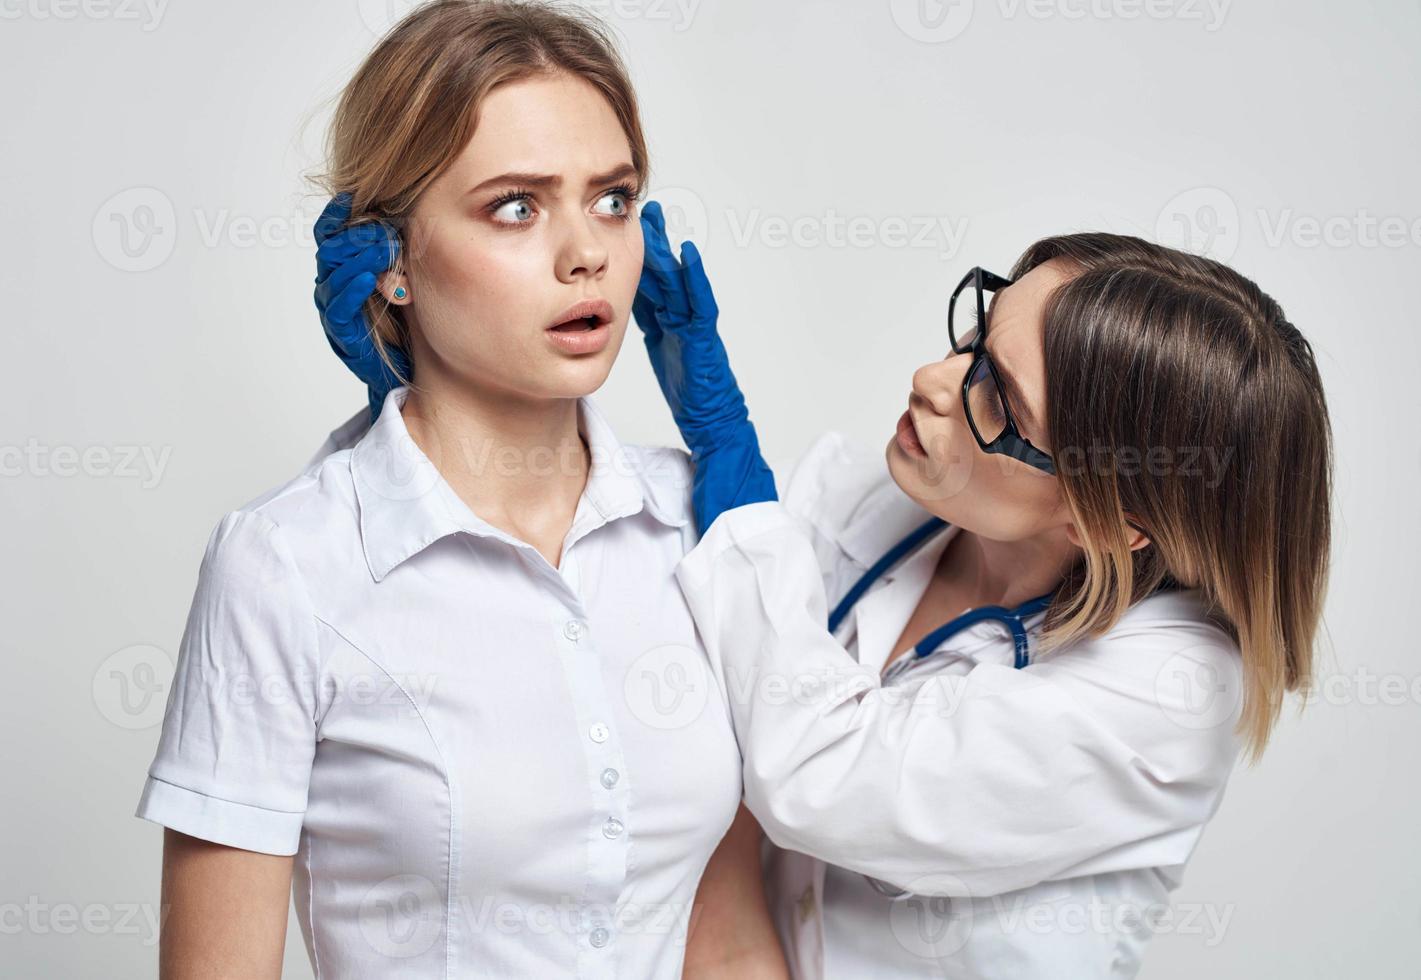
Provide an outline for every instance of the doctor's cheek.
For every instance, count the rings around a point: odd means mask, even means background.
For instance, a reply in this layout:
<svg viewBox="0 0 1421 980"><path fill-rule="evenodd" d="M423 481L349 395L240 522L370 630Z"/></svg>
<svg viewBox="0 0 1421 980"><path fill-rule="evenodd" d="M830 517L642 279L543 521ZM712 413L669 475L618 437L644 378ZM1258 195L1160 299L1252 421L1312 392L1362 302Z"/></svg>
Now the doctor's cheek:
<svg viewBox="0 0 1421 980"><path fill-rule="evenodd" d="M934 431L924 434L923 445L926 457L910 460L916 485L916 496L924 503L942 503L950 501L968 492L971 486L979 455L972 437L965 424L952 416L937 421Z"/></svg>

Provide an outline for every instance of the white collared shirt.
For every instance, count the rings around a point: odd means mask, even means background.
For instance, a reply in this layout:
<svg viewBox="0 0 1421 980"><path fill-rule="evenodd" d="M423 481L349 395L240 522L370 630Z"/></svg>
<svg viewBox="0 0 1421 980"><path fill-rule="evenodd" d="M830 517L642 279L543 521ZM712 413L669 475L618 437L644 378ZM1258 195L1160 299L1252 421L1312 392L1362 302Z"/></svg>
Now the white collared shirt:
<svg viewBox="0 0 1421 980"><path fill-rule="evenodd" d="M731 709L744 758L745 801L775 845L768 858L771 909L795 977L1020 977L1121 978L1135 976L1145 944L1221 796L1237 756L1242 664L1235 643L1207 618L1196 592L1161 593L1139 602L1105 635L1037 656L1040 615L1027 619L1032 663L1018 671L1009 634L998 622L982 621L944 640L931 658L879 677L955 529L942 529L866 592L833 636L826 629L827 612L881 556L931 516L892 483L881 453L856 453L832 433L814 444L783 487L782 500L723 513L677 571ZM863 877L914 897L892 902Z"/></svg>
<svg viewBox="0 0 1421 980"><path fill-rule="evenodd" d="M137 814L186 834L249 850L296 855L294 890L299 919L317 977L671 977L679 974L687 923L701 871L731 821L741 796L736 742L673 572L693 540L687 456L680 451L621 446L589 400L579 402L579 425L592 453L589 477L563 544L560 566L474 515L410 438L400 411L408 389L397 388L366 435L359 415L339 428L303 475L224 517L208 542L157 749Z"/></svg>

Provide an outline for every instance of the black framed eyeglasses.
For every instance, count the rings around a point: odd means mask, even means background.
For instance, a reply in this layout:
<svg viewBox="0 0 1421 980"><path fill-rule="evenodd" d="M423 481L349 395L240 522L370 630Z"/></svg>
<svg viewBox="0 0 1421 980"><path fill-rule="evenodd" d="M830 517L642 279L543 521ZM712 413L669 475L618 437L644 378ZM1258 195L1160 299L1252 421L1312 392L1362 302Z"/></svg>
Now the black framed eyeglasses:
<svg viewBox="0 0 1421 980"><path fill-rule="evenodd" d="M961 280L951 295L948 314L949 332L953 351L958 354L972 354L973 360L963 382L962 395L965 416L976 440L984 452L1009 456L1049 474L1056 472L1052 458L1023 437L1010 410L999 372L988 351L985 342L988 327L986 295L1011 285L1011 280L975 266ZM963 296L970 286L972 297Z"/></svg>

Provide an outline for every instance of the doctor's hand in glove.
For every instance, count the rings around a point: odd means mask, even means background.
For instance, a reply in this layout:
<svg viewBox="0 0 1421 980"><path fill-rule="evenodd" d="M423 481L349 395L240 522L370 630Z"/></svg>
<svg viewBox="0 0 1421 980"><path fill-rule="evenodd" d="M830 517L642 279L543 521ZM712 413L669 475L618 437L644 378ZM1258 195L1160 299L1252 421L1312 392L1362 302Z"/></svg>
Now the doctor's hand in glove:
<svg viewBox="0 0 1421 980"><path fill-rule="evenodd" d="M395 230L378 221L348 226L352 198L345 192L333 197L315 223L317 276L314 297L326 337L337 356L367 386L372 424L388 392L404 383L379 356L363 308L366 301L375 291L380 274L392 267L401 245ZM406 353L400 347L386 347L402 378L409 378L410 368Z"/></svg>
<svg viewBox="0 0 1421 980"><path fill-rule="evenodd" d="M760 453L757 436L716 328L718 311L699 251L689 241L683 245L679 261L672 253L660 204L649 200L642 209L641 220L645 244L644 266L632 311L644 337L654 372L693 460L692 503L699 531L704 534L719 514L738 505L777 500L773 474Z"/></svg>

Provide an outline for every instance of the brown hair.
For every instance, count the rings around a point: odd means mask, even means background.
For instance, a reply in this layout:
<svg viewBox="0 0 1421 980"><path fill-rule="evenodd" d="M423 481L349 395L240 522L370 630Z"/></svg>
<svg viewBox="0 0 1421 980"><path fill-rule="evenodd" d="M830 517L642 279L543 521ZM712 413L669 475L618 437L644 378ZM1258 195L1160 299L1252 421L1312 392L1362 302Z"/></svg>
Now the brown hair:
<svg viewBox="0 0 1421 980"><path fill-rule="evenodd" d="M379 220L402 232L421 193L448 168L472 138L482 100L498 85L542 74L566 73L588 81L604 95L625 131L639 183L647 180L648 156L634 91L610 33L602 23L584 11L522 0L435 0L411 11L378 42L342 93L327 137L327 171L312 177L330 195L345 191L352 196L350 225ZM364 311L380 356L394 372L387 345L408 346L408 333L401 312L377 293L366 302ZM402 269L403 248L392 270Z"/></svg>
<svg viewBox="0 0 1421 980"><path fill-rule="evenodd" d="M1060 260L1070 277L1047 301L1044 333L1048 436L1064 496L1085 542L1084 559L1047 614L1047 643L1052 646L1109 629L1132 604L1160 588L1197 587L1242 651L1245 692L1239 727L1253 759L1260 755L1281 710L1284 693L1309 684L1328 573L1331 529L1331 434L1324 393L1311 347L1274 301L1247 278L1218 262L1125 236L1090 232L1049 238L1033 244L1014 266L1013 280L1046 261ZM1193 452L1226 461L1219 473L1179 464ZM1131 552L1126 521L1144 528L1152 544Z"/></svg>

